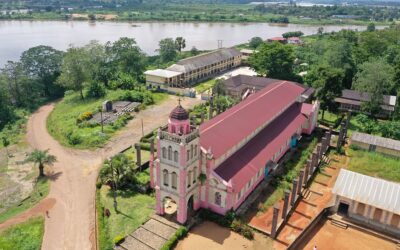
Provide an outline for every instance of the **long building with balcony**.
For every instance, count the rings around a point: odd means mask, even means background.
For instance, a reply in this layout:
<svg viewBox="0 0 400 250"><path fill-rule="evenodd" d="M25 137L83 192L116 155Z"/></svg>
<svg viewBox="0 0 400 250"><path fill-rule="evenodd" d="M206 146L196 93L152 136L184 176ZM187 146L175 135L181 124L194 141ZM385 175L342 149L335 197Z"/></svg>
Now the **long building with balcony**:
<svg viewBox="0 0 400 250"><path fill-rule="evenodd" d="M198 128L191 125L187 111L180 104L171 113L167 125L159 129L157 139L157 153L151 156L150 168L151 184L156 191L156 212L161 215L168 214L176 217L178 222L185 223L190 214L202 207L223 215L231 209L236 210L263 179L268 178L272 172L279 168L277 164L286 152L296 145L302 134L311 134L316 125L319 106L318 101L312 104L302 103L302 94L306 88L298 84L286 81L278 81L272 83L233 107L204 123Z"/></svg>
<svg viewBox="0 0 400 250"><path fill-rule="evenodd" d="M224 48L218 50L203 54L181 60L166 69L149 70L145 72L146 82L147 86L163 89L174 88L188 88L199 82L212 77L220 73L239 66L242 60L240 51L239 51L234 48Z"/></svg>

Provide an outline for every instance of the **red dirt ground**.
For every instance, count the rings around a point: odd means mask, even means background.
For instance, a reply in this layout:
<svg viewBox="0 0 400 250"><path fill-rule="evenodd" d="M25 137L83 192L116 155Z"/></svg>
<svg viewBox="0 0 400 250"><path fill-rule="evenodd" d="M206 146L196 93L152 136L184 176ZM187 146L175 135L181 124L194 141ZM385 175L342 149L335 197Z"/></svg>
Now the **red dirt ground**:
<svg viewBox="0 0 400 250"><path fill-rule="evenodd" d="M307 237L302 245L300 245L299 249L312 249L316 245L318 250L379 250L392 250L396 249L396 245L393 243L388 241L369 234L350 227L345 229L332 225L329 220L322 220Z"/></svg>

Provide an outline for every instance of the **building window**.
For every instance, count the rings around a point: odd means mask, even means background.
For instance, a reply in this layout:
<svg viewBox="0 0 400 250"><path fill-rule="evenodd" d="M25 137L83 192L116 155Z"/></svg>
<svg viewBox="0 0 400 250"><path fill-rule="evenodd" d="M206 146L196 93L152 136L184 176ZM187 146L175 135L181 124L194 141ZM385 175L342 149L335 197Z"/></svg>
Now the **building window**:
<svg viewBox="0 0 400 250"><path fill-rule="evenodd" d="M162 156L163 158L167 158L167 154L166 149L164 146L162 149Z"/></svg>
<svg viewBox="0 0 400 250"><path fill-rule="evenodd" d="M171 182L171 186L173 189L177 189L177 176L176 172L173 172L171 175L172 178Z"/></svg>
<svg viewBox="0 0 400 250"><path fill-rule="evenodd" d="M191 150L191 158L193 158L194 148L193 143L191 146L190 152Z"/></svg>
<svg viewBox="0 0 400 250"><path fill-rule="evenodd" d="M174 151L174 162L178 162L179 155L178 151Z"/></svg>
<svg viewBox="0 0 400 250"><path fill-rule="evenodd" d="M365 204L363 203L358 203L357 210L357 214L362 215L364 214L365 208Z"/></svg>
<svg viewBox="0 0 400 250"><path fill-rule="evenodd" d="M191 186L192 178L192 173L193 175L192 171L189 171L188 174L188 182L187 187L190 187Z"/></svg>
<svg viewBox="0 0 400 250"><path fill-rule="evenodd" d="M197 167L194 167L193 172L193 183L196 183L197 177Z"/></svg>
<svg viewBox="0 0 400 250"><path fill-rule="evenodd" d="M218 192L216 192L215 195L215 204L219 206L221 206L221 194Z"/></svg>
<svg viewBox="0 0 400 250"><path fill-rule="evenodd" d="M172 160L172 146L169 146L168 149L168 160Z"/></svg>
<svg viewBox="0 0 400 250"><path fill-rule="evenodd" d="M194 156L197 156L198 147L196 144L194 147Z"/></svg>
<svg viewBox="0 0 400 250"><path fill-rule="evenodd" d="M168 170L164 169L163 172L163 182L164 186L168 186L169 184L168 176L169 178L168 174Z"/></svg>
<svg viewBox="0 0 400 250"><path fill-rule="evenodd" d="M187 158L186 156L187 160L188 162L189 160L190 154L190 150L187 150Z"/></svg>

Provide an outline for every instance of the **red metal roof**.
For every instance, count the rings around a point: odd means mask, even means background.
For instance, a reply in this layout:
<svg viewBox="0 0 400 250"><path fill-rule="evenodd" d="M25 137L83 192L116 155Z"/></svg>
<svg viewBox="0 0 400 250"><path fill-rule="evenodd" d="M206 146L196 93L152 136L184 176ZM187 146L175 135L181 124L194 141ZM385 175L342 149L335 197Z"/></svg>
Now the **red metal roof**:
<svg viewBox="0 0 400 250"><path fill-rule="evenodd" d="M200 127L200 145L206 150L211 149L213 155L216 159L225 154L232 148L236 146L243 140L263 124L272 120L276 114L282 111L294 102L304 91L304 87L295 83L284 81L280 81L271 84L258 92L250 96L245 100L207 122L203 123Z"/></svg>
<svg viewBox="0 0 400 250"><path fill-rule="evenodd" d="M254 138L233 155L230 157L214 170L223 180L230 183L235 193L238 192L255 176L258 171L266 165L268 161L272 159L273 155L291 138L307 119L301 112L302 104L298 103L295 103L265 128Z"/></svg>
<svg viewBox="0 0 400 250"><path fill-rule="evenodd" d="M267 40L276 41L286 41L286 38L280 37L272 37L274 38L270 38Z"/></svg>

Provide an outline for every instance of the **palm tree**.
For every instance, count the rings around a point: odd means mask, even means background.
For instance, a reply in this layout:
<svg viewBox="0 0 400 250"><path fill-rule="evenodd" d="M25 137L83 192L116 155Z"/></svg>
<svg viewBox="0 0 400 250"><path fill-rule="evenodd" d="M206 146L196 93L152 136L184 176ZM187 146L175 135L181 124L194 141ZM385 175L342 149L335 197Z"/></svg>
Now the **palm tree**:
<svg viewBox="0 0 400 250"><path fill-rule="evenodd" d="M33 162L33 163L38 165L40 174L38 175L41 177L45 176L44 175L44 169L45 165L47 165L52 166L57 160L55 156L49 154L48 152L49 150L48 149L43 151L35 149L34 151L29 154L25 160L25 162Z"/></svg>

